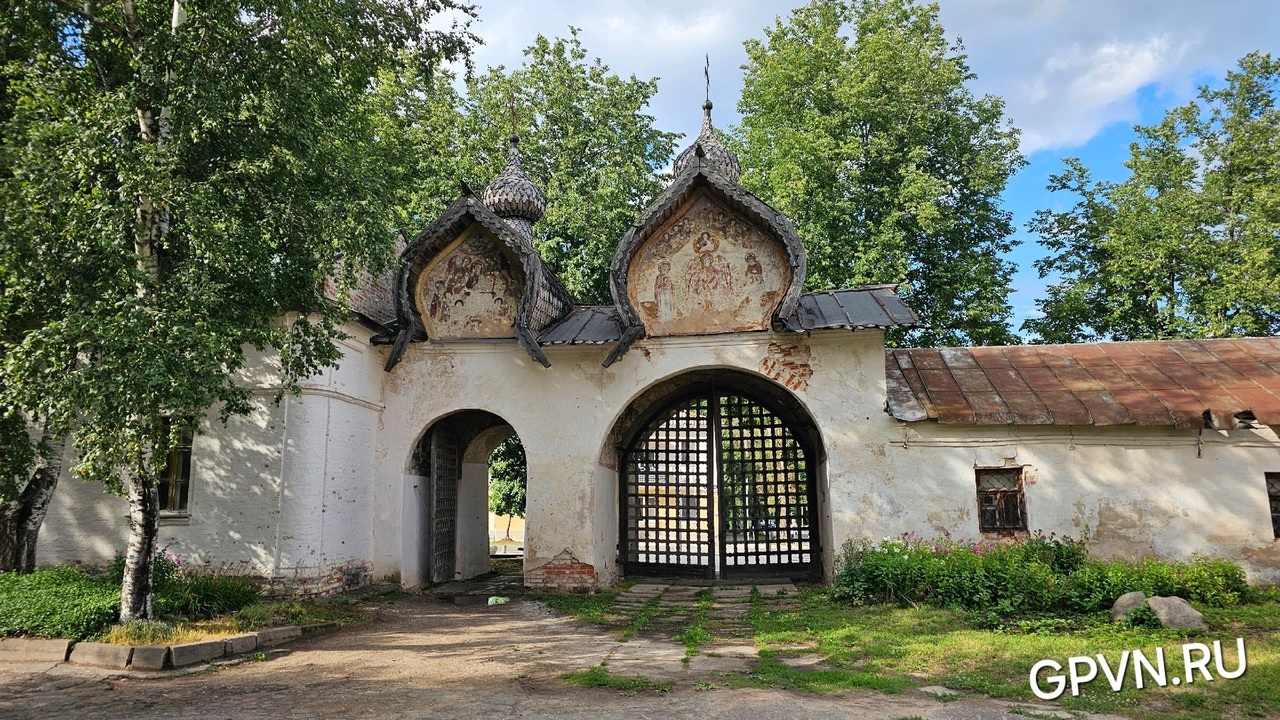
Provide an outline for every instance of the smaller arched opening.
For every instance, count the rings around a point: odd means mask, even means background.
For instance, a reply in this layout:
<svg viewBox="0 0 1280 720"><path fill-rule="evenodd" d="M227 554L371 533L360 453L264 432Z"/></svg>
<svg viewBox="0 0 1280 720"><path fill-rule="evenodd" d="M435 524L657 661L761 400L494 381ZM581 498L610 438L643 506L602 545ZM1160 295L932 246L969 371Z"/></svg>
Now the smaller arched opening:
<svg viewBox="0 0 1280 720"><path fill-rule="evenodd" d="M444 417L432 424L420 437L410 460L410 474L416 480L414 497L406 499L402 529L402 581L407 586L419 586L477 577L491 571L489 492L490 457L497 448L510 438L517 437L513 427L498 415L482 410L465 410Z"/></svg>
<svg viewBox="0 0 1280 720"><path fill-rule="evenodd" d="M823 572L822 468L825 458L818 428L800 402L785 389L759 376L732 370L699 370L670 379L637 397L613 430L619 493L620 568L623 574L733 581L773 578L821 579Z"/></svg>

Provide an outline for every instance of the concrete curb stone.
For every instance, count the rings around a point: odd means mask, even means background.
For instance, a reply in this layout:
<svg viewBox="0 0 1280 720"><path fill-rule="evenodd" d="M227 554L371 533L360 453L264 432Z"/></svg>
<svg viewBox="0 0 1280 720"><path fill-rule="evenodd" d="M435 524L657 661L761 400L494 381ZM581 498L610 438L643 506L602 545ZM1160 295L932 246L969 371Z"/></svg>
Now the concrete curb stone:
<svg viewBox="0 0 1280 720"><path fill-rule="evenodd" d="M225 641L220 640L204 641L174 645L170 647L171 661L174 667L179 667L222 657L225 652Z"/></svg>
<svg viewBox="0 0 1280 720"><path fill-rule="evenodd" d="M258 635L255 633L246 633L240 635L224 638L225 648L225 655L231 655L241 654L255 651L258 645Z"/></svg>
<svg viewBox="0 0 1280 720"><path fill-rule="evenodd" d="M117 669L126 669L129 665L134 649L130 646L91 642L78 642L72 647L69 662L79 665L87 665Z"/></svg>
<svg viewBox="0 0 1280 720"><path fill-rule="evenodd" d="M300 627L296 626L283 626L281 627L269 628L257 631L258 641L258 647L266 647L287 642L302 636L302 631Z"/></svg>
<svg viewBox="0 0 1280 720"><path fill-rule="evenodd" d="M10 662L66 662L70 654L73 641L62 639L28 638L5 638L0 640L0 659Z"/></svg>
<svg viewBox="0 0 1280 720"><path fill-rule="evenodd" d="M320 634L339 629L342 626L337 622L319 622L300 626L301 634L304 637Z"/></svg>
<svg viewBox="0 0 1280 720"><path fill-rule="evenodd" d="M133 652L130 669L157 671L166 669L169 665L170 650L168 646L139 646L133 648Z"/></svg>

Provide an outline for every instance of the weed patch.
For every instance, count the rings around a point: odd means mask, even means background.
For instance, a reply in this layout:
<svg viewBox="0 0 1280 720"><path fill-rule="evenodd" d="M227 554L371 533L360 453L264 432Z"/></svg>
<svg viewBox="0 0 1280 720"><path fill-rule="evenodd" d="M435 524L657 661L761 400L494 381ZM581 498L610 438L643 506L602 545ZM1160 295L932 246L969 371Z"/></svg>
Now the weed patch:
<svg viewBox="0 0 1280 720"><path fill-rule="evenodd" d="M611 674L606 665L602 664L585 671L562 674L562 679L571 684L589 688L604 688L619 691L628 696L647 691L662 692L669 692L674 685L674 681L654 681L643 677L633 676L620 676Z"/></svg>

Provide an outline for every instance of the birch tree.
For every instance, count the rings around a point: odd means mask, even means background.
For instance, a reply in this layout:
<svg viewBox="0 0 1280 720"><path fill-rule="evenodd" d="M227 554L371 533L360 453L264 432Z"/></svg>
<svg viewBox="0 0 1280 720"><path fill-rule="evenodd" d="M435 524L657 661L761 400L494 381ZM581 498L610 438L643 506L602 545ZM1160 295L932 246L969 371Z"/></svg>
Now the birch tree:
<svg viewBox="0 0 1280 720"><path fill-rule="evenodd" d="M742 182L794 221L808 254L807 289L818 290L872 283L894 283L927 327L889 334L889 342L916 344L1000 344L1018 342L1009 327L1012 265L1001 257L1013 246L1011 214L1001 208L1000 197L1010 177L1025 163L1018 150L1018 132L1009 125L1000 97L974 95L967 85L973 78L960 45L947 40L936 5L903 0L814 0L765 30L764 39L747 41L741 124L736 133L743 170Z"/></svg>
<svg viewBox="0 0 1280 720"><path fill-rule="evenodd" d="M339 358L344 293L362 268L382 269L389 263L394 220L384 201L401 193L394 173L381 172L389 151L370 90L383 72L428 79L442 61L463 57L475 39L465 27L473 9L450 0L297 0L287 3L216 0L124 0L103 3L29 0L17 3L29 14L48 13L61 48L4 67L10 116L4 119L0 185L0 287L4 294L0 404L61 430L74 427L78 475L105 484L129 498L130 529L121 606L121 621L151 617L152 566L158 510L156 479L172 447L214 407L223 418L251 411L249 390L236 381L249 349L269 350L285 392ZM330 275L338 296L323 291Z"/></svg>
<svg viewBox="0 0 1280 720"><path fill-rule="evenodd" d="M1050 179L1049 190L1076 196L1076 205L1065 211L1041 210L1030 224L1050 253L1036 263L1041 276L1058 278L1037 303L1043 314L1023 324L1043 342L1066 342L1272 335L1280 333L1280 132L1280 61L1257 51L1242 58L1220 88L1201 87L1197 99L1168 111L1160 123L1139 127L1126 165L1131 175L1121 183L1095 181L1081 161L1068 157L1064 171Z"/></svg>

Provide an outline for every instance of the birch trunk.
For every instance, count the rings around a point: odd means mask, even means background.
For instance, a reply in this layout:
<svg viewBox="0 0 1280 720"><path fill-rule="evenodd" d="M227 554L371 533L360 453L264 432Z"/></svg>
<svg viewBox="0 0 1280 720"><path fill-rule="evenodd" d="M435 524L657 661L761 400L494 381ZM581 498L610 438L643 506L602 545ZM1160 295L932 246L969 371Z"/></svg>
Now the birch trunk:
<svg viewBox="0 0 1280 720"><path fill-rule="evenodd" d="M22 574L33 572L35 566L38 535L57 485L62 468L67 437L54 435L47 422L42 429L41 446L49 449L39 457L31 478L17 498L6 503L0 513L0 572L15 571Z"/></svg>
<svg viewBox="0 0 1280 720"><path fill-rule="evenodd" d="M129 501L129 538L121 590L120 622L153 618L153 569L157 538L159 508L153 448L143 445L139 466L131 469L126 481ZM134 241L136 262L141 275L137 288L138 298L144 298L162 281L158 254L169 228L169 207L162 201L158 205L149 194L141 193L137 199L137 231ZM164 144L169 135L169 109L161 106L159 113L148 103L136 107L141 140L146 143ZM142 42L141 28L133 0L122 0L121 7L128 43L136 54L140 54ZM187 17L180 1L174 0L171 31L175 33Z"/></svg>
<svg viewBox="0 0 1280 720"><path fill-rule="evenodd" d="M158 493L154 475L131 474L127 482L129 506L129 536L121 592L120 622L152 618L153 565L157 541L158 517Z"/></svg>

